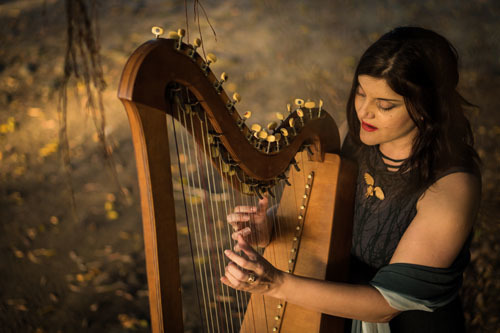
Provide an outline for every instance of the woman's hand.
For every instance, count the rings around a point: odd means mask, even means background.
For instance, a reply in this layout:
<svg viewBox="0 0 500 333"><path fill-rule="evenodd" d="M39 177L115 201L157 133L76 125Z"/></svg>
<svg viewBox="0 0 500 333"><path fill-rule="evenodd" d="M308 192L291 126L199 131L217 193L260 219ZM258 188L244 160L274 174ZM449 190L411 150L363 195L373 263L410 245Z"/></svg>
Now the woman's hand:
<svg viewBox="0 0 500 333"><path fill-rule="evenodd" d="M239 206L235 207L234 212L228 215L227 216L227 221L232 225L234 232L231 237L235 240L237 240L238 235L242 235L245 240L252 245L264 247L271 241L272 221L268 221L266 214L268 206L268 199L266 195L263 199L259 200L257 207L253 206Z"/></svg>
<svg viewBox="0 0 500 333"><path fill-rule="evenodd" d="M242 235L237 235L238 244L234 247L240 248L247 257L247 259L230 250L226 250L225 254L231 261L226 267L225 272L225 276L221 277L221 281L225 284L235 289L256 293L267 294L271 296L275 293L276 289L282 284L284 272L277 269L273 266L264 258L253 249L245 240Z"/></svg>

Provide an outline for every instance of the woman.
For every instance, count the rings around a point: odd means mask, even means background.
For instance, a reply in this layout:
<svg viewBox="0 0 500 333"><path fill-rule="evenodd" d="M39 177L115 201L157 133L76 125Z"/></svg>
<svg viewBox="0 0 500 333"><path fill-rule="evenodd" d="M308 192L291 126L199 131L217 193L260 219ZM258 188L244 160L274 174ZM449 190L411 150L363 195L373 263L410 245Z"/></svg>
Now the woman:
<svg viewBox="0 0 500 333"><path fill-rule="evenodd" d="M245 239L254 233L267 237L270 227L264 213L266 202L261 200L259 209L252 207L238 207L227 219L235 228L234 238L238 240L235 250L243 250L248 260L227 249L226 254L231 261L221 282L234 288L270 295L324 313L353 319L352 331L413 332L464 332L463 314L458 296L463 271L469 259L468 247L472 227L478 209L481 188L477 154L472 147L473 141L470 125L464 114L464 106L471 106L456 91L458 80L457 52L446 39L434 32L422 28L402 27L385 34L366 51L360 59L347 105L348 134L343 145L343 153L357 160L359 166L353 230L351 284L336 283L299 277L277 270L251 248ZM241 229L241 222L250 220L254 222L252 228Z"/></svg>

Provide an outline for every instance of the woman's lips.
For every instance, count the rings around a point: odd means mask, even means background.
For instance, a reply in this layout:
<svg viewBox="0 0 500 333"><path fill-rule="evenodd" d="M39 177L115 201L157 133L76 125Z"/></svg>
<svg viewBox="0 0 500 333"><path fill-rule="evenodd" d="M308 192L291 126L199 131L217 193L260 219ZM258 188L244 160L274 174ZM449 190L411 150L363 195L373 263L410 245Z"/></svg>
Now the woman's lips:
<svg viewBox="0 0 500 333"><path fill-rule="evenodd" d="M368 132L372 132L377 130L378 128L363 121L362 120L362 124L361 124L363 129Z"/></svg>

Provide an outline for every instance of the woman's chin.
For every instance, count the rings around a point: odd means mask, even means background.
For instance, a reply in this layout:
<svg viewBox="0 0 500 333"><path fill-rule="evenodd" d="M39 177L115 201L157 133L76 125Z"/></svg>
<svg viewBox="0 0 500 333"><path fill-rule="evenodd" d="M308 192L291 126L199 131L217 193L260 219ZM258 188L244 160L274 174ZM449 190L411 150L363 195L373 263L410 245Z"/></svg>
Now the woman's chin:
<svg viewBox="0 0 500 333"><path fill-rule="evenodd" d="M370 146L379 144L380 143L377 139L376 136L371 133L366 133L362 128L360 131L360 140L363 144L368 145Z"/></svg>

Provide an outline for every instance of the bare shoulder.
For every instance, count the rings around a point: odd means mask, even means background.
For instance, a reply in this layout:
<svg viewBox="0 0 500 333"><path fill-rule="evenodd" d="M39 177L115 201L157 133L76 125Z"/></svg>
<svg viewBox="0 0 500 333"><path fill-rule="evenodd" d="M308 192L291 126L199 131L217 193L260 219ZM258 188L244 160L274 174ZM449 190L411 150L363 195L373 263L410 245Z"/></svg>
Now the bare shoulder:
<svg viewBox="0 0 500 333"><path fill-rule="evenodd" d="M417 209L421 210L437 204L436 199L439 203L444 201L451 205L458 206L459 203L474 203L475 201L480 199L480 182L478 178L472 174L463 172L455 172L447 175L441 178L424 192L417 205Z"/></svg>
<svg viewBox="0 0 500 333"><path fill-rule="evenodd" d="M444 176L426 190L417 203L417 214L403 236L396 250L391 262L404 262L436 267L449 267L462 248L472 228L480 204L480 180L470 173L458 172Z"/></svg>

